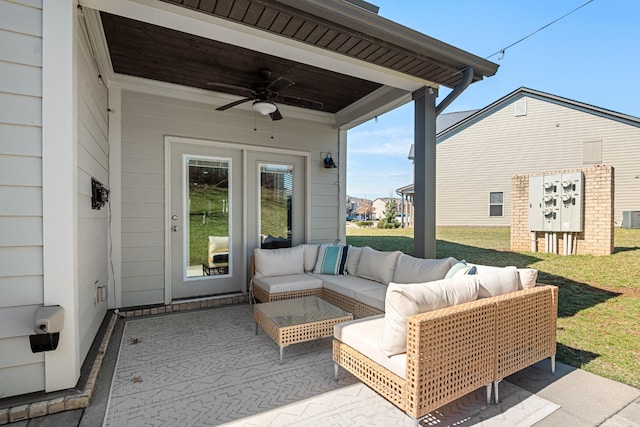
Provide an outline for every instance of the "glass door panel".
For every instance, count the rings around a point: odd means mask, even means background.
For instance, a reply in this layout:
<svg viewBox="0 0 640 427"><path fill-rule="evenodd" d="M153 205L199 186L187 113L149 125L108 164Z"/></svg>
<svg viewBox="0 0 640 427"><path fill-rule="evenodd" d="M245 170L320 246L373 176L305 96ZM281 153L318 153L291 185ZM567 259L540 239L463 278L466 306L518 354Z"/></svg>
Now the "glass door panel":
<svg viewBox="0 0 640 427"><path fill-rule="evenodd" d="M222 160L190 157L186 159L187 166L186 189L188 215L184 215L186 222L185 226L186 234L185 273L186 278L225 274L229 274L229 242L230 238L229 215L229 174L230 164L229 160Z"/></svg>
<svg viewBox="0 0 640 427"><path fill-rule="evenodd" d="M292 234L293 214L292 210L293 202L293 166L280 164L260 163L259 207L261 248L280 248L292 246Z"/></svg>

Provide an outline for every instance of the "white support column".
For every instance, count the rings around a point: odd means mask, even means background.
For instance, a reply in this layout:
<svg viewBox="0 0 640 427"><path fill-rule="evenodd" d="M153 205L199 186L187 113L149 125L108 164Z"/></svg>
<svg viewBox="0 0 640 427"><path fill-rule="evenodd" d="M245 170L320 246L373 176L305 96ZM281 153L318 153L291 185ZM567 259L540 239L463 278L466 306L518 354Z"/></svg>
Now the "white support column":
<svg viewBox="0 0 640 427"><path fill-rule="evenodd" d="M80 375L78 283L77 238L77 97L76 47L77 23L76 1L72 0L43 1L42 70L42 83L43 87L42 106L43 121L42 134L43 218L43 249L44 305L59 305L65 309L64 326L60 334L58 350L45 352L45 390L49 392L74 387Z"/></svg>
<svg viewBox="0 0 640 427"><path fill-rule="evenodd" d="M342 244L346 244L346 180L347 175L346 171L347 159L347 131L342 130L338 130L339 156L338 170L339 176L338 183L344 182L344 185L338 188L338 237ZM345 177L341 181L340 177Z"/></svg>
<svg viewBox="0 0 640 427"><path fill-rule="evenodd" d="M414 174L415 178L414 185L414 209L415 213L414 228L414 256L421 258L436 258L436 252L436 122L436 111L435 100L437 96L437 89L424 87L413 94L415 112L414 123Z"/></svg>
<svg viewBox="0 0 640 427"><path fill-rule="evenodd" d="M122 262L122 214L121 189L122 185L121 162L122 157L121 138L121 120L122 108L121 89L117 87L109 87L109 133L108 137L109 151L109 178L110 196L109 200L110 218L110 228L111 256L109 272L109 279L110 287L108 304L109 308L120 308L122 304L122 282L121 278Z"/></svg>

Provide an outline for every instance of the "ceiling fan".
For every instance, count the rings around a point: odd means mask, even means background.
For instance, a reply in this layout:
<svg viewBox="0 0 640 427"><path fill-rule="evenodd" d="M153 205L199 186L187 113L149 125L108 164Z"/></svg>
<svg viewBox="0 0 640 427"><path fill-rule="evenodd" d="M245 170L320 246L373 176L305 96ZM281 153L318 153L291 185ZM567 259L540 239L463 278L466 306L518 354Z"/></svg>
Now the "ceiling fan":
<svg viewBox="0 0 640 427"><path fill-rule="evenodd" d="M215 82L209 83L207 85L222 88L231 89L248 93L249 96L222 106L215 109L218 111L223 111L249 101L253 101L252 108L262 115L270 115L272 120L280 120L283 118L275 102L279 102L304 108L309 108L319 110L323 109L323 103L316 101L296 97L280 95L280 92L293 86L296 83L284 77L277 77L271 81L271 71L267 69L259 69L258 73L260 80L252 84L250 88Z"/></svg>

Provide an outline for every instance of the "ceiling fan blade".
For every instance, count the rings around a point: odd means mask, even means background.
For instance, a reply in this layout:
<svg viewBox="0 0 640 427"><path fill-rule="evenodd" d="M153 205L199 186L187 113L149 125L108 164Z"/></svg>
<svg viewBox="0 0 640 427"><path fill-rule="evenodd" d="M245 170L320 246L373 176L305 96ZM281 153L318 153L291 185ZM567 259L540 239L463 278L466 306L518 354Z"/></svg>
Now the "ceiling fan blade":
<svg viewBox="0 0 640 427"><path fill-rule="evenodd" d="M278 96L272 99L285 104L299 107L318 110L323 110L323 103L321 102L311 100L303 98L287 96Z"/></svg>
<svg viewBox="0 0 640 427"><path fill-rule="evenodd" d="M281 77L279 77L267 85L266 89L272 92L277 93L282 90L286 89L294 85L296 83L288 79Z"/></svg>
<svg viewBox="0 0 640 427"><path fill-rule="evenodd" d="M244 98L239 100L238 100L220 107L216 108L217 111L224 111L228 109L246 102L251 101L255 98Z"/></svg>
<svg viewBox="0 0 640 427"><path fill-rule="evenodd" d="M234 85L216 82L210 82L206 84L208 86L234 90L243 92L255 95L255 92L250 88L243 87Z"/></svg>
<svg viewBox="0 0 640 427"><path fill-rule="evenodd" d="M272 120L275 121L283 119L283 117L280 112L279 109L276 109L276 111L270 114Z"/></svg>

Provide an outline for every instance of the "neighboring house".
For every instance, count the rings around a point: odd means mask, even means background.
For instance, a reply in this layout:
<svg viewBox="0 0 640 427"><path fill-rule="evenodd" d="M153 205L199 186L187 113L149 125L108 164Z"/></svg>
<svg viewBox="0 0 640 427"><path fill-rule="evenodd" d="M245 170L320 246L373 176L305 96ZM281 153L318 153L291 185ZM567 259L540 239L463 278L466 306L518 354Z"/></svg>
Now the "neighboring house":
<svg viewBox="0 0 640 427"><path fill-rule="evenodd" d="M509 226L511 221L511 180L513 176L577 168L599 164L612 165L615 169L615 223L620 226L624 211L640 210L640 118L522 87L482 109L468 112L444 114L437 118L437 209L436 220L438 226ZM396 190L411 201L413 185Z"/></svg>
<svg viewBox="0 0 640 427"><path fill-rule="evenodd" d="M346 205L346 213L347 219L353 219L359 216L357 212L359 207L361 203L365 202L372 203L372 201L367 199L347 196Z"/></svg>
<svg viewBox="0 0 640 427"><path fill-rule="evenodd" d="M413 100L417 127L428 128L435 115L438 86L462 89L496 72L495 64L378 16L376 8L361 0L257 0L239 1L81 0L0 0L0 337L0 397L75 387L80 369L108 309L166 304L219 295L246 295L250 255L263 234L288 243L344 241L347 129ZM29 335L34 334L35 312L42 306L59 305L64 309L64 323L57 351L31 353ZM435 238L425 233L414 240L435 251ZM435 135L424 135L415 141L418 147L435 142ZM332 156L336 163L327 166L325 159ZM211 262L224 263L224 268L211 267ZM222 257L217 244L225 246Z"/></svg>
<svg viewBox="0 0 640 427"><path fill-rule="evenodd" d="M384 217L385 212L386 208L386 204L389 202L393 202L395 204L397 214L401 213L401 208L402 198L377 198L373 201L372 205L374 209L373 216L374 219L380 219Z"/></svg>

